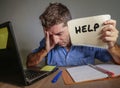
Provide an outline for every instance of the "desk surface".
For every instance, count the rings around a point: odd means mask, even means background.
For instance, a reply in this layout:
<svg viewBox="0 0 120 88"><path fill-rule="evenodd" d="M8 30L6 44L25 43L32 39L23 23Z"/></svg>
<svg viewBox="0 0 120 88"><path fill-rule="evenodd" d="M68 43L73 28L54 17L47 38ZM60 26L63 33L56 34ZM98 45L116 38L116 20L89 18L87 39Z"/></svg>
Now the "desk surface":
<svg viewBox="0 0 120 88"><path fill-rule="evenodd" d="M65 85L63 80L61 76L57 82L53 84L52 82L51 84L51 81L55 75L56 75L58 71L54 73L48 76L43 79L40 80L36 82L31 85L27 86L19 86L7 83L1 82L0 83L0 88L120 88L120 77L118 78L114 78L106 80L93 81L91 82L80 83L72 85ZM59 68L62 69L64 68Z"/></svg>

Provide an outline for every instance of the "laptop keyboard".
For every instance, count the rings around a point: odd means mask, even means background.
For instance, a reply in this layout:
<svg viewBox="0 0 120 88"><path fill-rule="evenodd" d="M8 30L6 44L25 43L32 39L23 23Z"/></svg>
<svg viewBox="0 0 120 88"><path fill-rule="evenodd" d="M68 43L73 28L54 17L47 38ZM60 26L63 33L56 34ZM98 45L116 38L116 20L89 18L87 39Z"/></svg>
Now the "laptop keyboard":
<svg viewBox="0 0 120 88"><path fill-rule="evenodd" d="M40 72L31 70L26 69L28 70L25 70L25 74L28 79L33 79L37 77L41 76L45 74L45 72L41 71Z"/></svg>

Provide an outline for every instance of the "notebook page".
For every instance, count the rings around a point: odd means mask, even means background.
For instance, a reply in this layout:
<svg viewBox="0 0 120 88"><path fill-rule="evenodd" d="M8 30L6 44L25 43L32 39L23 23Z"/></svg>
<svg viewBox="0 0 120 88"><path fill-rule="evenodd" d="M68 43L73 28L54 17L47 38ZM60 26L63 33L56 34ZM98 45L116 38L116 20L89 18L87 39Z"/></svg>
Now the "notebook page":
<svg viewBox="0 0 120 88"><path fill-rule="evenodd" d="M86 66L81 66L75 67L67 68L67 72L68 71L72 78L75 82L82 82L86 81L95 80L108 77L109 76L105 74L90 67L90 66L84 65Z"/></svg>
<svg viewBox="0 0 120 88"><path fill-rule="evenodd" d="M120 65L110 64L99 64L101 65L97 65L97 66L107 70L113 72L115 76L119 76L120 74Z"/></svg>

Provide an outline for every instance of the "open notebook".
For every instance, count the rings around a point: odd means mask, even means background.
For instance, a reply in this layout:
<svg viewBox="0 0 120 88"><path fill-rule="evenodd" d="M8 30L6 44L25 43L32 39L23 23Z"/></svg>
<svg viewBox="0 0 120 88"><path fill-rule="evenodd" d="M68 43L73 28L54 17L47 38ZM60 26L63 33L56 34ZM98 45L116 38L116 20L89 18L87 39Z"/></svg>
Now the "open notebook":
<svg viewBox="0 0 120 88"><path fill-rule="evenodd" d="M102 64L98 65L94 65L105 70L113 73L112 76L109 76L109 75L98 70L88 65L81 66L71 67L66 69L67 71L67 72L72 79L74 83L84 82L96 80L107 78L111 77L115 77L120 76L120 65L108 64ZM66 81L65 79L64 81Z"/></svg>

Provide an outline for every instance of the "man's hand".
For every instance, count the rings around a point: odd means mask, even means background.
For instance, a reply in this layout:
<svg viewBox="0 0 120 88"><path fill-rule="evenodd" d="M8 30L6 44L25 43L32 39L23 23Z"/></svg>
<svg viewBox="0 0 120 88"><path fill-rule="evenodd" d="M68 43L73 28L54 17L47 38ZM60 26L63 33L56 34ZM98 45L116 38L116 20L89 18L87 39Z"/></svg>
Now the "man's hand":
<svg viewBox="0 0 120 88"><path fill-rule="evenodd" d="M54 40L53 36L50 35L48 31L45 31L46 44L46 47L45 48L48 53L52 48L54 48L56 44L54 41Z"/></svg>
<svg viewBox="0 0 120 88"><path fill-rule="evenodd" d="M101 32L101 37L100 38L105 42L108 44L108 48L112 48L115 44L117 40L119 32L116 28L116 21L114 20L108 20L104 22L103 25L104 26Z"/></svg>

